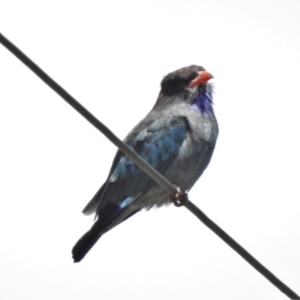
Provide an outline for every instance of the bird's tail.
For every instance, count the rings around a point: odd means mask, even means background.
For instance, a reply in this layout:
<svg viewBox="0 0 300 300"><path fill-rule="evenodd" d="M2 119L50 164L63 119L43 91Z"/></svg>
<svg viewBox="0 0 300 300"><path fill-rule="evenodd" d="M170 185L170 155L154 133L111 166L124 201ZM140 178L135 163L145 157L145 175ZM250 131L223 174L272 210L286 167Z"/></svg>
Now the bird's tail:
<svg viewBox="0 0 300 300"><path fill-rule="evenodd" d="M95 232L94 227L98 221L97 221L91 230L84 234L78 241L73 248L72 251L74 262L80 262L89 251L100 238L102 236L101 232L100 234Z"/></svg>
<svg viewBox="0 0 300 300"><path fill-rule="evenodd" d="M72 250L74 262L80 262L100 238L102 235L114 227L127 219L139 211L139 209L135 209L131 207L127 207L123 208L118 205L109 204L105 207L100 215L99 215L97 220L89 231L83 235L75 245Z"/></svg>
<svg viewBox="0 0 300 300"><path fill-rule="evenodd" d="M121 212L120 206L109 204L103 209L102 213L98 217L97 221L93 224L92 228L80 238L73 248L72 251L74 262L78 262L82 260L103 234L113 227L110 225L117 219Z"/></svg>

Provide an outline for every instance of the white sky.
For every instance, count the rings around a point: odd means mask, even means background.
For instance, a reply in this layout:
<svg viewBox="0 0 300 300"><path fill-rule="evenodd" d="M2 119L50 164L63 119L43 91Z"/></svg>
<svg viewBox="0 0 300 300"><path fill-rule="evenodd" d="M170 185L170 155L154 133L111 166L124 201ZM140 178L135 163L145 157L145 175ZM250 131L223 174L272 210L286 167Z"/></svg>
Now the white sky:
<svg viewBox="0 0 300 300"><path fill-rule="evenodd" d="M299 294L300 290L300 208L299 175L300 163L299 120L300 98L299 81L300 59L300 0L267 1L162 1L24 1L0 0L0 31L23 51L121 138L151 109L156 99L162 77L170 71L192 64L202 65L215 76L215 110L219 121L220 135L210 166L190 193L190 199L277 276ZM139 213L104 236L80 264L73 264L71 257L72 246L92 224L94 218L82 216L81 211L106 178L116 148L10 53L0 45L0 183L0 236L0 299L265 299L287 299L282 294L184 208L171 207Z"/></svg>

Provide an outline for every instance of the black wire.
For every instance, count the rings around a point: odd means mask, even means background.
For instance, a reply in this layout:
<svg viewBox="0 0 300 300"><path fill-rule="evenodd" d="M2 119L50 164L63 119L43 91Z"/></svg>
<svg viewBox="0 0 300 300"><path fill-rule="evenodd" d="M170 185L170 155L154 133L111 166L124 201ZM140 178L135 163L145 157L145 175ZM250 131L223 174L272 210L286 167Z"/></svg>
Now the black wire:
<svg viewBox="0 0 300 300"><path fill-rule="evenodd" d="M0 43L10 51L49 86L56 92L78 112L100 131L125 154L133 160L137 165L160 185L167 190L170 194L174 195L178 192L174 186L160 174L155 170L137 154L130 148L120 140L103 124L78 102L68 93L42 70L31 60L14 45L0 33ZM216 224L205 215L200 209L187 199L187 195L183 194L182 204L216 234L267 279L275 286L291 299L300 299L300 297L260 263L249 253ZM178 198L175 203L180 204Z"/></svg>
<svg viewBox="0 0 300 300"><path fill-rule="evenodd" d="M246 250L240 245L224 231L215 223L204 214L199 208L189 201L185 204L186 208L190 211L208 227L241 256L259 272L286 295L291 299L300 299L300 297L292 290L280 280L272 273L257 260Z"/></svg>

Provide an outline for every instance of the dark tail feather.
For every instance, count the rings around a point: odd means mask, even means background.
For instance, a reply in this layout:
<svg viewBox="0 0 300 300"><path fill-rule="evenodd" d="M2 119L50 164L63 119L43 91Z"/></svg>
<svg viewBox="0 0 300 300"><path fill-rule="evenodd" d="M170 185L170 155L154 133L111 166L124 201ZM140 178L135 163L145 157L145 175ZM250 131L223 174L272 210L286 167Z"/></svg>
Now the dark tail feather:
<svg viewBox="0 0 300 300"><path fill-rule="evenodd" d="M89 251L100 238L101 236L101 234L95 234L92 229L89 231L80 238L80 239L75 245L72 250L73 258L75 263L78 262L80 262Z"/></svg>
<svg viewBox="0 0 300 300"><path fill-rule="evenodd" d="M140 210L138 209L134 209L130 206L125 208L121 208L120 206L112 204L108 204L105 208L102 209L101 214L99 214L97 220L89 231L81 237L79 241L75 245L72 250L74 262L80 262L100 238L102 235L117 225L130 217Z"/></svg>
<svg viewBox="0 0 300 300"><path fill-rule="evenodd" d="M103 234L112 228L111 224L115 221L118 223L114 225L116 225L122 221L122 216L126 217L127 209L122 209L117 205L109 204L104 207L99 215L97 220L89 231L81 237L79 241L75 245L72 250L74 262L78 262L82 260Z"/></svg>
<svg viewBox="0 0 300 300"><path fill-rule="evenodd" d="M103 234L107 231L107 228L112 221L120 214L121 207L111 204L104 208L101 216L99 215L97 220L89 231L80 238L73 248L72 251L74 262L78 262L82 260Z"/></svg>

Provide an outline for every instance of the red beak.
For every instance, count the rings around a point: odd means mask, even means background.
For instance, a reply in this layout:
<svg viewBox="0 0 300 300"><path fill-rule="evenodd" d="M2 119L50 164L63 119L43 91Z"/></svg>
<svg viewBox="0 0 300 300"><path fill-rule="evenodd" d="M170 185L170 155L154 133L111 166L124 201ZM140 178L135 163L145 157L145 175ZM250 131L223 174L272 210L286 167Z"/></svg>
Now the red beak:
<svg viewBox="0 0 300 300"><path fill-rule="evenodd" d="M200 71L198 76L193 80L190 82L188 86L190 87L199 86L197 85L208 83L206 82L214 77L208 72L206 71Z"/></svg>

